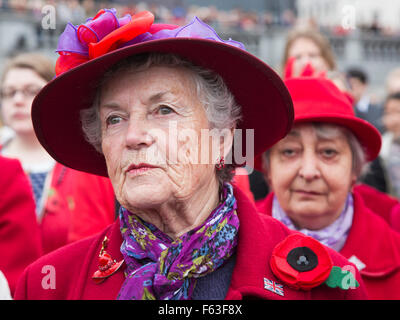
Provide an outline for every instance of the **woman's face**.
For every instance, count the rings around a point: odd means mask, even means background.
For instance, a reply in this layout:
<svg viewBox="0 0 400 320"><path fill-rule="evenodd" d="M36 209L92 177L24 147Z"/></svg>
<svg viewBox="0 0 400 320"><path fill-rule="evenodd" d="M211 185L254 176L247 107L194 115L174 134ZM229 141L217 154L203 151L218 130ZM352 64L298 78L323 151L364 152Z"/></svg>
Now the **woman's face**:
<svg viewBox="0 0 400 320"><path fill-rule="evenodd" d="M316 74L327 71L329 70L329 66L322 56L320 48L312 40L307 38L302 37L295 40L291 45L288 52L288 57L295 57L295 60L293 68L293 76L299 76L307 64L310 63L314 69Z"/></svg>
<svg viewBox="0 0 400 320"><path fill-rule="evenodd" d="M338 132L328 138L319 135L313 125L309 124L296 125L288 135L271 149L267 174L267 179L281 206L286 213L298 227L318 230L331 224L340 214L344 207L347 196L357 178L352 169L352 152L346 137L340 130L334 130ZM330 130L335 127L329 126Z"/></svg>
<svg viewBox="0 0 400 320"><path fill-rule="evenodd" d="M390 99L385 103L384 114L382 120L385 126L386 130L392 133L393 133L396 138L400 136L400 100L398 99Z"/></svg>
<svg viewBox="0 0 400 320"><path fill-rule="evenodd" d="M206 113L198 98L191 75L184 69L161 67L152 67L145 71L121 74L103 86L100 97L100 115L102 130L102 148L106 161L109 175L117 197L121 204L130 210L156 208L170 201L180 202L191 198L199 191L217 183L213 164L208 161L204 164L199 164L199 154L210 151L206 147L200 148L201 129L210 129Z"/></svg>
<svg viewBox="0 0 400 320"><path fill-rule="evenodd" d="M5 77L1 90L2 117L5 124L15 131L17 135L28 134L34 134L34 131L31 118L31 106L34 98L41 88L45 86L46 81L38 75L35 71L25 68L13 68L8 71Z"/></svg>

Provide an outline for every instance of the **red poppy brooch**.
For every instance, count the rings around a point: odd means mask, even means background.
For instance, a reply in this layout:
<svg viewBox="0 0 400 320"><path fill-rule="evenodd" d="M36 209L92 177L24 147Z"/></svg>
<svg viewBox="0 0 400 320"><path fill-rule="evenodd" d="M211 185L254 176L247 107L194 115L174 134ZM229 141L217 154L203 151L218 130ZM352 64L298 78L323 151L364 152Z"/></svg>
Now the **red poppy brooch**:
<svg viewBox="0 0 400 320"><path fill-rule="evenodd" d="M274 275L290 287L299 290L309 290L324 283L332 288L338 288L346 290L350 288L357 288L359 284L350 270L344 270L340 267L334 266L327 250L321 243L311 237L296 233L287 237L274 248L270 262L271 269Z"/></svg>

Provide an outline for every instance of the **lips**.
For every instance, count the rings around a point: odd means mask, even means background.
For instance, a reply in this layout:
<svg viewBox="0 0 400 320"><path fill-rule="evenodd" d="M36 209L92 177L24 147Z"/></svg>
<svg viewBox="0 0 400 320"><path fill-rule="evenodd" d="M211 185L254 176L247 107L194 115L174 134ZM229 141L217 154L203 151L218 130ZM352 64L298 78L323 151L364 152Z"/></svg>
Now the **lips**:
<svg viewBox="0 0 400 320"><path fill-rule="evenodd" d="M314 196L321 195L324 193L314 191L304 190L298 189L300 190L294 190L294 192L305 195Z"/></svg>
<svg viewBox="0 0 400 320"><path fill-rule="evenodd" d="M131 164L126 171L127 173L135 175L138 174L143 173L149 170L156 168L158 168L154 166L146 163L141 163L137 164Z"/></svg>
<svg viewBox="0 0 400 320"><path fill-rule="evenodd" d="M17 112L15 113L11 116L15 119L25 119L31 116L29 115L31 114L28 114L20 112Z"/></svg>

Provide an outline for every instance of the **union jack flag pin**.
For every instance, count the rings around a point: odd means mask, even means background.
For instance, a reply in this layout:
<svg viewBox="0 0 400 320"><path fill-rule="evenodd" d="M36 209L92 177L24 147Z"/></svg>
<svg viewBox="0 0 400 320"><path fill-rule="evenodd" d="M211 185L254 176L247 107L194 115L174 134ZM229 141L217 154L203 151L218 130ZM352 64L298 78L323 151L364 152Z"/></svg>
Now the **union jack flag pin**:
<svg viewBox="0 0 400 320"><path fill-rule="evenodd" d="M275 293L276 294L281 295L279 296L284 296L283 285L277 283L273 281L266 278L264 278L264 287L265 289Z"/></svg>

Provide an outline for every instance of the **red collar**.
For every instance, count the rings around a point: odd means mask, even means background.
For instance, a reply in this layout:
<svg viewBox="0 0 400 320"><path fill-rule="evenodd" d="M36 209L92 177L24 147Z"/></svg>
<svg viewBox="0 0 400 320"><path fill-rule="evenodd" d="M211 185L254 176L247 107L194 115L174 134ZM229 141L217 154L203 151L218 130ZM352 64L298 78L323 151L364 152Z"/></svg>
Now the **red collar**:
<svg viewBox="0 0 400 320"><path fill-rule="evenodd" d="M346 242L340 253L352 262L353 255L366 266L360 271L361 275L369 277L384 277L395 271L400 269L400 235L393 231L384 219L380 217L369 209L364 203L360 194L356 191L353 192L354 200L354 212L353 223Z"/></svg>
<svg viewBox="0 0 400 320"><path fill-rule="evenodd" d="M400 236L394 231L390 227L383 219L366 207L359 192L355 189L353 193L354 199L354 213L353 222L346 242L340 253L352 262L358 264L354 261L358 260L366 266L360 272L362 276L373 277L384 277L397 270L400 269ZM272 207L273 193L270 193L266 198L256 202L257 208L259 211L270 216L272 213Z"/></svg>

